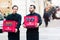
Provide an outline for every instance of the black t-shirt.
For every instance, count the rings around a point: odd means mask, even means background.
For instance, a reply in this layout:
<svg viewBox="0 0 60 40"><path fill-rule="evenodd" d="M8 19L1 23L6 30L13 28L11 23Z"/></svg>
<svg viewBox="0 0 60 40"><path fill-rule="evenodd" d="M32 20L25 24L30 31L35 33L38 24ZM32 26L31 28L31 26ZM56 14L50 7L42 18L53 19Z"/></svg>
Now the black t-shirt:
<svg viewBox="0 0 60 40"><path fill-rule="evenodd" d="M15 14L11 14L7 16L6 20L13 20L17 22L18 22L18 24L16 28L19 29L21 24L21 15L20 15L16 13Z"/></svg>
<svg viewBox="0 0 60 40"><path fill-rule="evenodd" d="M42 23L42 20L40 15L37 13L32 13L34 14L31 13L26 16L37 16L38 18L39 27ZM38 32L38 28L28 28L27 31L30 32Z"/></svg>

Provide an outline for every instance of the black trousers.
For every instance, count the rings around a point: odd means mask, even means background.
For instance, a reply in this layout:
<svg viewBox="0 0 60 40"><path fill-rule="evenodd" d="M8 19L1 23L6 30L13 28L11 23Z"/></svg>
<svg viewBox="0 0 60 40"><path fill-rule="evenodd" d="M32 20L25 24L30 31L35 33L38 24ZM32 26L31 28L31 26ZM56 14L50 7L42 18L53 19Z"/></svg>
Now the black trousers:
<svg viewBox="0 0 60 40"><path fill-rule="evenodd" d="M2 29L0 29L0 33L3 33Z"/></svg>
<svg viewBox="0 0 60 40"><path fill-rule="evenodd" d="M56 18L55 13L53 13L52 16L53 19Z"/></svg>
<svg viewBox="0 0 60 40"><path fill-rule="evenodd" d="M48 22L50 22L50 20L48 18L43 20L45 21L45 26L47 27L48 26Z"/></svg>
<svg viewBox="0 0 60 40"><path fill-rule="evenodd" d="M39 40L39 32L33 32L35 31L31 32L28 32L27 30L26 37L27 35L26 39L29 40Z"/></svg>
<svg viewBox="0 0 60 40"><path fill-rule="evenodd" d="M8 40L20 40L20 31L19 31L15 33L9 32L8 35Z"/></svg>

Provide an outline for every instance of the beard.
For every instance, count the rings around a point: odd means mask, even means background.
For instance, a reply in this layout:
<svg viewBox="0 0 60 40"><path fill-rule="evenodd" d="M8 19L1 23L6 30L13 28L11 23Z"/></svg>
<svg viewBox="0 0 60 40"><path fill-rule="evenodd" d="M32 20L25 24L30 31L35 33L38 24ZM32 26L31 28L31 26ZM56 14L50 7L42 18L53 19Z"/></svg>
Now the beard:
<svg viewBox="0 0 60 40"><path fill-rule="evenodd" d="M30 11L31 15L34 11Z"/></svg>

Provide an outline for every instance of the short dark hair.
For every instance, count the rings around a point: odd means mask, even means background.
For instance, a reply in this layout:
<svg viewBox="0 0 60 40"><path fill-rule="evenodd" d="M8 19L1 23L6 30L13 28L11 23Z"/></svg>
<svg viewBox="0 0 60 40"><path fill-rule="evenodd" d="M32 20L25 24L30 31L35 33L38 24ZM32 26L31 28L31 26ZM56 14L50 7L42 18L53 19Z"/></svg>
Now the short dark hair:
<svg viewBox="0 0 60 40"><path fill-rule="evenodd" d="M17 7L18 10L18 6L17 5L13 5L12 8L13 9L15 7Z"/></svg>
<svg viewBox="0 0 60 40"><path fill-rule="evenodd" d="M31 5L29 6L33 6L34 9L36 9L36 6L35 5Z"/></svg>

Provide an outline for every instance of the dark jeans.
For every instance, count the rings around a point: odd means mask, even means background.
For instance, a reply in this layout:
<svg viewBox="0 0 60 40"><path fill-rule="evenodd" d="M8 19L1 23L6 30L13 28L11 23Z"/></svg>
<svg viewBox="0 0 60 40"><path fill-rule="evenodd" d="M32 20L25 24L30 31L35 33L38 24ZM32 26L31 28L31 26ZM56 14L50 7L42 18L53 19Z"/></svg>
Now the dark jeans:
<svg viewBox="0 0 60 40"><path fill-rule="evenodd" d="M20 40L20 31L19 31L15 33L9 32L8 35L8 40Z"/></svg>
<svg viewBox="0 0 60 40"><path fill-rule="evenodd" d="M48 22L50 22L50 20L48 19L44 19L46 28L48 26Z"/></svg>

